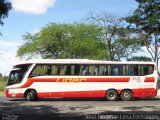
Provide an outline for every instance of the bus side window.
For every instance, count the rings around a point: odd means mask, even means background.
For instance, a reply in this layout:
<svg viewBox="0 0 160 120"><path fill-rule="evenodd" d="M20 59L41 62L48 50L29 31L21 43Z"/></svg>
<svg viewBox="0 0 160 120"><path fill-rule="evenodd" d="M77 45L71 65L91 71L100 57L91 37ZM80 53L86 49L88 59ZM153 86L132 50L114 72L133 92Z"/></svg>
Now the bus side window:
<svg viewBox="0 0 160 120"><path fill-rule="evenodd" d="M134 76L135 74L134 75L134 70L133 66L130 66L129 70L129 74L130 76Z"/></svg>
<svg viewBox="0 0 160 120"><path fill-rule="evenodd" d="M99 66L97 64L95 67L95 71L94 71L96 76L100 75L99 74Z"/></svg>
<svg viewBox="0 0 160 120"><path fill-rule="evenodd" d="M108 66L105 65L104 68L104 75L108 75Z"/></svg>
<svg viewBox="0 0 160 120"><path fill-rule="evenodd" d="M30 77L34 77L39 75L39 72L38 72L40 68L37 64L32 71L30 75Z"/></svg>
<svg viewBox="0 0 160 120"><path fill-rule="evenodd" d="M74 70L75 68L75 71L74 75L82 75L81 65L76 64L73 66L75 66Z"/></svg>
<svg viewBox="0 0 160 120"><path fill-rule="evenodd" d="M51 65L48 65L48 68L47 75L51 75Z"/></svg>
<svg viewBox="0 0 160 120"><path fill-rule="evenodd" d="M146 67L144 64L143 69L144 75L148 75L149 74L149 70L147 65Z"/></svg>
<svg viewBox="0 0 160 120"><path fill-rule="evenodd" d="M113 76L117 76L118 74L118 69L115 65L111 65L111 75Z"/></svg>
<svg viewBox="0 0 160 120"><path fill-rule="evenodd" d="M128 75L131 76L139 76L141 73L141 69L139 65L132 64L134 65L128 65Z"/></svg>
<svg viewBox="0 0 160 120"><path fill-rule="evenodd" d="M126 74L126 67L127 66L123 65L123 76L127 75Z"/></svg>
<svg viewBox="0 0 160 120"><path fill-rule="evenodd" d="M123 76L124 72L123 71L123 65L119 65L118 68L118 74L119 76Z"/></svg>
<svg viewBox="0 0 160 120"><path fill-rule="evenodd" d="M90 75L89 68L89 66L87 65L83 65L82 71L82 75Z"/></svg>
<svg viewBox="0 0 160 120"><path fill-rule="evenodd" d="M108 75L111 76L111 67L112 66L108 65Z"/></svg>
<svg viewBox="0 0 160 120"><path fill-rule="evenodd" d="M127 75L128 77L129 73L129 65L126 65L125 70L125 75Z"/></svg>
<svg viewBox="0 0 160 120"><path fill-rule="evenodd" d="M66 67L67 67L66 70L66 75L75 75L75 65L73 65L67 64Z"/></svg>
<svg viewBox="0 0 160 120"><path fill-rule="evenodd" d="M153 66L151 65L143 65L143 69L142 67L143 71L142 71L144 75L148 75L153 73Z"/></svg>
<svg viewBox="0 0 160 120"><path fill-rule="evenodd" d="M90 75L89 66L86 66L85 70L86 69L85 75Z"/></svg>
<svg viewBox="0 0 160 120"><path fill-rule="evenodd" d="M102 76L104 75L104 65L100 65L99 68L99 75Z"/></svg>
<svg viewBox="0 0 160 120"><path fill-rule="evenodd" d="M140 67L140 75L142 75L143 77L144 73L144 66L142 64Z"/></svg>
<svg viewBox="0 0 160 120"><path fill-rule="evenodd" d="M60 75L66 75L67 65L61 65L60 68Z"/></svg>
<svg viewBox="0 0 160 120"><path fill-rule="evenodd" d="M30 77L40 76L47 75L48 71L48 65L36 65L31 74L30 73Z"/></svg>
<svg viewBox="0 0 160 120"><path fill-rule="evenodd" d="M47 75L48 71L48 65L41 65L41 66L40 70L41 68L40 74L41 76L46 75Z"/></svg>
<svg viewBox="0 0 160 120"><path fill-rule="evenodd" d="M115 65L111 65L111 75L114 76L122 76L126 74L125 68L126 67L121 64L118 65L114 64Z"/></svg>
<svg viewBox="0 0 160 120"><path fill-rule="evenodd" d="M148 70L149 68L148 72L150 73L147 74L153 74L154 68L154 66L152 65L147 66L149 67Z"/></svg>
<svg viewBox="0 0 160 120"><path fill-rule="evenodd" d="M71 75L76 75L75 70L75 65L71 65Z"/></svg>
<svg viewBox="0 0 160 120"><path fill-rule="evenodd" d="M89 71L90 75L93 75L91 76L95 75L95 65L90 65L89 67Z"/></svg>
<svg viewBox="0 0 160 120"><path fill-rule="evenodd" d="M66 75L71 75L71 65L67 64L69 65L66 65Z"/></svg>
<svg viewBox="0 0 160 120"><path fill-rule="evenodd" d="M52 65L51 70L51 75L59 75L60 71L59 65Z"/></svg>
<svg viewBox="0 0 160 120"><path fill-rule="evenodd" d="M113 75L118 76L119 73L118 68L114 68L113 71Z"/></svg>
<svg viewBox="0 0 160 120"><path fill-rule="evenodd" d="M79 71L79 75L83 75L83 65L80 65Z"/></svg>

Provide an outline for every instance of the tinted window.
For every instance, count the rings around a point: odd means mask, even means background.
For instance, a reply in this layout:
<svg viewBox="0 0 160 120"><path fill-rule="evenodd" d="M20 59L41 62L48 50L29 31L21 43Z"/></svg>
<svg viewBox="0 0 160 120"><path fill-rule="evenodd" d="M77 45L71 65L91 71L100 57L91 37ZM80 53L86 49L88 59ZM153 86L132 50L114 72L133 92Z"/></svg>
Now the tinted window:
<svg viewBox="0 0 160 120"><path fill-rule="evenodd" d="M23 64L25 65L20 65L14 66L12 71L10 73L7 85L12 85L13 84L20 83L23 79L25 76L25 75L29 69L31 65L32 64Z"/></svg>
<svg viewBox="0 0 160 120"><path fill-rule="evenodd" d="M66 75L89 76L134 76L145 75L152 74L154 70L154 66L152 65L146 65L126 64L108 64L104 65L84 64L48 64L39 64L35 66L35 67L32 71L30 75L30 77L34 76L51 75Z"/></svg>

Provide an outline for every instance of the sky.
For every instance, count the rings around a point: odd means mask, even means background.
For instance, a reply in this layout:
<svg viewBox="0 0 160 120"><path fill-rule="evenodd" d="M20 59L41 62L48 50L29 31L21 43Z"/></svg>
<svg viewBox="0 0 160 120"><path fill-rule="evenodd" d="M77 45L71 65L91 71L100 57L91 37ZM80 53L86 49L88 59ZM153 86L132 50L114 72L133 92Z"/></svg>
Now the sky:
<svg viewBox="0 0 160 120"><path fill-rule="evenodd" d="M37 32L48 24L51 23L66 23L83 22L89 13L89 12L93 11L97 13L106 12L106 13L115 15L120 17L125 16L129 14L134 11L137 7L137 3L133 0L9 0L12 4L13 9L9 12L9 14L8 18L4 19L3 18L4 25L0 27L0 31L2 34L2 36L0 36L0 73L5 74L7 74L11 69L13 65L21 61L23 61L24 60L16 57L16 52L19 47L23 44L23 35L28 32L33 33Z"/></svg>

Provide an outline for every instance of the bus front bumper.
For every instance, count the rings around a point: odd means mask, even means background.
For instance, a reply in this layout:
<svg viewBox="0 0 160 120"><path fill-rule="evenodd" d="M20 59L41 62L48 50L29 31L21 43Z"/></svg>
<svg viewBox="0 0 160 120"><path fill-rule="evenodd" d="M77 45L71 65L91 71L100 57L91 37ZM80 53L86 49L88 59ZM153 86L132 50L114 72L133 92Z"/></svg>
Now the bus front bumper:
<svg viewBox="0 0 160 120"><path fill-rule="evenodd" d="M6 89L5 92L6 97L24 97L24 94L22 93L9 93L9 90L11 89Z"/></svg>

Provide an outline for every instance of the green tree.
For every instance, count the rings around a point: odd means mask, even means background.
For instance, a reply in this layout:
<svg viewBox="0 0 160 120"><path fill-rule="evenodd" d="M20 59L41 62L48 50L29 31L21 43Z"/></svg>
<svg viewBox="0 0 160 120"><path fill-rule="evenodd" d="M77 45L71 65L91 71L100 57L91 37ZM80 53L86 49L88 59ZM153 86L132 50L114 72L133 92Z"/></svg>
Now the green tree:
<svg viewBox="0 0 160 120"><path fill-rule="evenodd" d="M11 11L12 6L11 8L11 3L5 0L0 0L0 25L3 25L4 24L2 20L3 19L7 17L8 17L8 13L10 9ZM3 35L1 33L0 31L0 35Z"/></svg>
<svg viewBox="0 0 160 120"><path fill-rule="evenodd" d="M140 38L138 37L133 29L128 29L124 27L120 27L122 28L117 28L116 32L114 36L114 40L112 44L112 48L113 50L111 51L114 51L114 59L117 60L121 60L121 58L125 58L127 59L133 56L131 55L134 53L135 53L141 49L140 47L140 43L138 42Z"/></svg>
<svg viewBox="0 0 160 120"><path fill-rule="evenodd" d="M140 46L137 42L139 39L139 37L134 34L136 34L134 30L132 29L126 28L126 26L124 26L124 19L116 17L116 16L105 13L103 13L97 14L92 12L88 18L87 16L87 20L91 20L90 22L94 23L95 24L100 26L100 29L98 29L102 32L102 36L101 37L104 42L105 43L107 47L106 51L109 52L109 59L112 60L121 60L121 58L128 58L130 54L137 52L140 48Z"/></svg>
<svg viewBox="0 0 160 120"><path fill-rule="evenodd" d="M5 0L0 0L0 24L3 25L2 19L6 18L7 16L8 18L8 14L9 10L13 7L11 7L11 3Z"/></svg>
<svg viewBox="0 0 160 120"><path fill-rule="evenodd" d="M0 78L4 77L3 76L1 72L0 74Z"/></svg>
<svg viewBox="0 0 160 120"><path fill-rule="evenodd" d="M104 43L102 42L101 37L101 31L99 31L99 26L90 24L89 25L85 24L75 24L72 28L72 30L70 30L70 34L72 37L68 40L68 44L65 44L65 46L67 49L65 53L66 53L68 58L82 58L99 59L108 59L108 57L105 51L106 51L106 47Z"/></svg>
<svg viewBox="0 0 160 120"><path fill-rule="evenodd" d="M50 24L49 24L45 27L38 33L31 35L33 34L28 33L24 35L24 44L19 48L17 52L17 56L22 57L27 57L28 59L39 56L39 57L46 58L80 58L101 59L107 59L106 47L104 43L101 40L101 32L97 29L99 29L99 27L95 25L81 24L58 24L52 23Z"/></svg>
<svg viewBox="0 0 160 120"><path fill-rule="evenodd" d="M152 61L152 59L148 57L144 56L135 56L132 58L128 58L127 61L150 61L148 62Z"/></svg>
<svg viewBox="0 0 160 120"><path fill-rule="evenodd" d="M140 35L142 38L140 42L142 43L142 45L146 46L146 47L152 58L157 64L158 67L158 62L160 58L160 49L159 51L160 45L160 0L136 0L138 3L138 7L134 12L132 16L126 17L126 20L129 24L130 22L130 27L134 27L135 28L139 31Z"/></svg>

